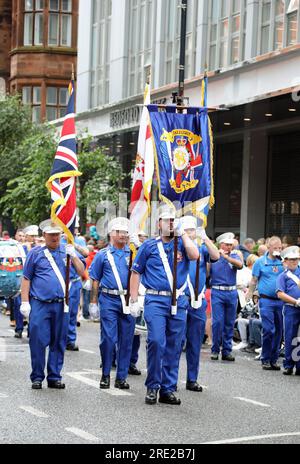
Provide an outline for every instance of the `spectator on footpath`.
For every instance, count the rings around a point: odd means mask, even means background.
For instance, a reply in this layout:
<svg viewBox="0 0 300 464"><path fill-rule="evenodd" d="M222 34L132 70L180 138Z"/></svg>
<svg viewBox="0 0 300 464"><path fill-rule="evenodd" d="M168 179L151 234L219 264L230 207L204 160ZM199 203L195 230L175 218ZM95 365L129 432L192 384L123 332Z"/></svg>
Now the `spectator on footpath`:
<svg viewBox="0 0 300 464"><path fill-rule="evenodd" d="M239 249L242 253L244 262L246 265L246 261L249 255L253 253L253 250L255 246L255 241L251 238L246 238L243 243L243 244L239 246Z"/></svg>
<svg viewBox="0 0 300 464"><path fill-rule="evenodd" d="M258 286L260 312L263 328L261 361L263 370L270 370L279 371L280 367L277 362L279 357L282 335L283 325L282 312L283 302L277 297L276 290L276 282L279 275L284 270L281 258L282 243L279 237L273 236L268 243L268 252L256 261L253 267L252 274L253 275L246 298L248 302L253 296L254 291Z"/></svg>
<svg viewBox="0 0 300 464"><path fill-rule="evenodd" d="M264 255L268 250L267 246L263 244L262 244L260 245L259 246L257 252L258 257L260 257Z"/></svg>
<svg viewBox="0 0 300 464"><path fill-rule="evenodd" d="M291 235L284 235L282 238L282 250L286 249L286 248L294 245L296 243Z"/></svg>
<svg viewBox="0 0 300 464"><path fill-rule="evenodd" d="M238 329L240 334L241 339L241 343L240 343L232 348L235 350L246 348L248 345L248 336L250 320L259 318L258 292L254 292L252 302L248 302L242 309L237 320Z"/></svg>

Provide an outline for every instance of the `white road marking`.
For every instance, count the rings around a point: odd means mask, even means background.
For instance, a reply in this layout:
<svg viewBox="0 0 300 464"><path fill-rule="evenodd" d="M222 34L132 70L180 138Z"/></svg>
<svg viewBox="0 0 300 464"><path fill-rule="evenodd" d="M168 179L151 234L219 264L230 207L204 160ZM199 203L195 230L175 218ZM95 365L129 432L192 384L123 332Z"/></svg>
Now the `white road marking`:
<svg viewBox="0 0 300 464"><path fill-rule="evenodd" d="M8 332L15 334L15 330L12 329L8 329Z"/></svg>
<svg viewBox="0 0 300 464"><path fill-rule="evenodd" d="M9 396L5 394L1 393L0 394L0 398L8 398Z"/></svg>
<svg viewBox="0 0 300 464"><path fill-rule="evenodd" d="M5 362L6 360L6 343L5 339L0 339L0 361Z"/></svg>
<svg viewBox="0 0 300 464"><path fill-rule="evenodd" d="M267 408L271 407L270 405L253 400L247 398L239 397L234 397L234 399L238 399L238 400L242 401L256 405L263 407L269 407Z"/></svg>
<svg viewBox="0 0 300 464"><path fill-rule="evenodd" d="M86 377L85 376L92 372L73 372L65 374L70 377L80 381L88 385L96 388L99 389L99 381L93 380ZM102 389L101 392L103 392L112 396L132 396L133 394L127 391L114 388L111 387L110 389ZM99 371L95 371L95 373L99 374Z"/></svg>
<svg viewBox="0 0 300 464"><path fill-rule="evenodd" d="M99 441L99 438L98 438L91 434L75 427L68 427L70 428L66 428L65 430L74 434L79 437L89 441Z"/></svg>
<svg viewBox="0 0 300 464"><path fill-rule="evenodd" d="M42 418L48 418L49 416L43 412L34 408L30 406L19 406L19 408L35 416Z"/></svg>
<svg viewBox="0 0 300 464"><path fill-rule="evenodd" d="M83 352L93 354L97 354L93 351L89 350L80 348L80 351Z"/></svg>
<svg viewBox="0 0 300 464"><path fill-rule="evenodd" d="M300 432L296 432L292 433L287 433L271 434L265 435L251 436L232 439L218 440L220 441L205 442L199 444L224 444L237 443L251 441L267 439L285 437L300 436Z"/></svg>

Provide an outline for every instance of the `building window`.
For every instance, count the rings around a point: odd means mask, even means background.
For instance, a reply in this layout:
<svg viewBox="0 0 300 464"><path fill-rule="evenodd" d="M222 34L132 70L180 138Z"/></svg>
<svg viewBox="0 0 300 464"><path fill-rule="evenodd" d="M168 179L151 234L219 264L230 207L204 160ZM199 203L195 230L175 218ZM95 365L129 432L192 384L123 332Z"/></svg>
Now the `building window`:
<svg viewBox="0 0 300 464"><path fill-rule="evenodd" d="M224 0L221 2L218 0L210 0L209 9L209 28L208 61L210 70L214 70L220 68L225 68L233 64L243 61L244 57L245 46L247 3L245 0Z"/></svg>
<svg viewBox="0 0 300 464"><path fill-rule="evenodd" d="M68 99L68 88L47 87L46 100L46 120L51 121L65 116L66 112L67 105Z"/></svg>
<svg viewBox="0 0 300 464"><path fill-rule="evenodd" d="M298 36L299 12L299 0L264 0L260 3L259 18L259 22L260 26L259 31L259 46L258 50L259 54L264 54L275 50L279 50L285 47L296 44L299 41Z"/></svg>
<svg viewBox="0 0 300 464"><path fill-rule="evenodd" d="M22 88L22 100L23 104L28 105L31 107L32 115L32 121L36 123L42 122L41 121L41 87L35 86L31 87L27 86Z"/></svg>
<svg viewBox="0 0 300 464"><path fill-rule="evenodd" d="M24 46L34 46L43 45L44 25L44 0L24 0Z"/></svg>
<svg viewBox="0 0 300 464"><path fill-rule="evenodd" d="M97 0L93 0L93 15L92 38L91 66L90 83L90 106L93 108L105 104L109 102L109 83L110 61L111 24L112 3L111 0L101 0L101 3Z"/></svg>
<svg viewBox="0 0 300 464"><path fill-rule="evenodd" d="M48 38L48 46L56 46L71 47L72 43L72 0L49 0L49 15Z"/></svg>

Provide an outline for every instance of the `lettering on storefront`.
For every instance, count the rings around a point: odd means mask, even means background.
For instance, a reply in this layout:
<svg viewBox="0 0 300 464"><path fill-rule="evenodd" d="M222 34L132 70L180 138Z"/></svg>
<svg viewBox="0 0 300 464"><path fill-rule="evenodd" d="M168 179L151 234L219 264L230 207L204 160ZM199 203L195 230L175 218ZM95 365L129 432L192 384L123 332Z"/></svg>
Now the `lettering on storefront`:
<svg viewBox="0 0 300 464"><path fill-rule="evenodd" d="M130 125L139 124L142 111L143 107L141 106L134 106L114 111L110 113L110 128L119 128L125 125ZM152 104L167 104L167 98L163 98L152 102Z"/></svg>

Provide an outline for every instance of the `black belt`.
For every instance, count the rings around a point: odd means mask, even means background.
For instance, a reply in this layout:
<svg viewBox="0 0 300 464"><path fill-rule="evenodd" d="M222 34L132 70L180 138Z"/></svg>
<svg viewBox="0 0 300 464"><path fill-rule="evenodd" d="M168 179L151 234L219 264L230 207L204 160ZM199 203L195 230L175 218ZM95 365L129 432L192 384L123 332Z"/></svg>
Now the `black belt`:
<svg viewBox="0 0 300 464"><path fill-rule="evenodd" d="M43 303L60 303L64 302L64 298L58 298L50 300L42 300L36 297L31 297L35 300L39 301Z"/></svg>
<svg viewBox="0 0 300 464"><path fill-rule="evenodd" d="M259 298L271 299L269 300L279 301L280 299L275 297L271 297L263 294L261 294L260 293Z"/></svg>

